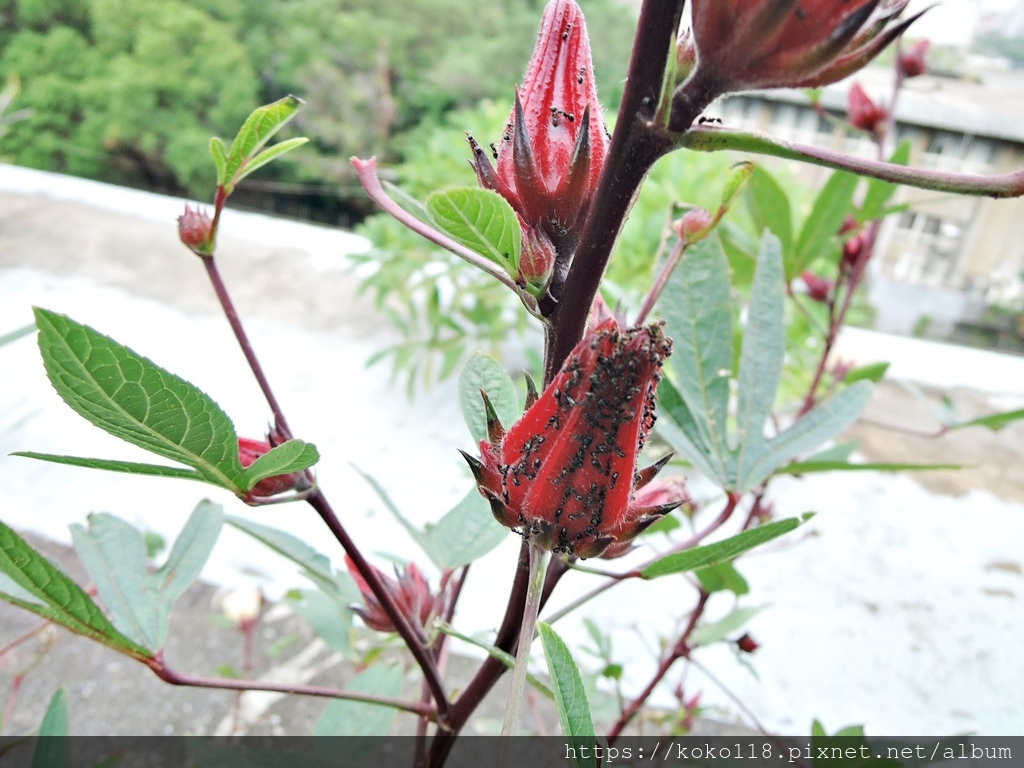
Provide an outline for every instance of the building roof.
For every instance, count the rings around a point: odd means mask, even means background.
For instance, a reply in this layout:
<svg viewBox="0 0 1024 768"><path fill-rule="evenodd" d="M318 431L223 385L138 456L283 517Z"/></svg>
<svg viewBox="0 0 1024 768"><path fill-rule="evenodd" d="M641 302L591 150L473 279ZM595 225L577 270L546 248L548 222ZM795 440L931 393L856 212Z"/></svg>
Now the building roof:
<svg viewBox="0 0 1024 768"><path fill-rule="evenodd" d="M929 75L906 81L897 105L897 118L900 123L940 129L1024 144L1024 73L1011 71L991 71L983 74L976 80L965 80ZM888 100L892 90L892 70L877 67L864 70L855 76L874 99ZM821 104L829 110L845 113L850 80L824 88L821 98ZM798 104L808 104L807 94L801 90L784 89L757 93L765 99Z"/></svg>

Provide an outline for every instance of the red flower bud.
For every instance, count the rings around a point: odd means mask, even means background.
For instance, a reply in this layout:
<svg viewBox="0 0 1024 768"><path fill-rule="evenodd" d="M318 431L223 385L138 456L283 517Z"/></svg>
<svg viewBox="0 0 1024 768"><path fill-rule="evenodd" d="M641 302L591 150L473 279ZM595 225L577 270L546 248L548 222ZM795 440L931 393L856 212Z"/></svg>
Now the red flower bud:
<svg viewBox="0 0 1024 768"><path fill-rule="evenodd" d="M902 50L897 59L897 65L900 75L906 79L916 77L923 74L927 71L927 65L925 58L932 42L926 38L913 43L908 50Z"/></svg>
<svg viewBox="0 0 1024 768"><path fill-rule="evenodd" d="M309 487L309 481L304 472L286 474L268 477L258 481L247 495L248 500L254 501L258 499L270 497L293 490L303 490ZM246 438L238 438L239 461L243 468L248 468L260 457L270 451L273 446L268 442Z"/></svg>
<svg viewBox="0 0 1024 768"><path fill-rule="evenodd" d="M859 233L845 242L843 246L842 265L843 269L847 270L851 270L855 267L863 252L866 242L866 237L864 233Z"/></svg>
<svg viewBox="0 0 1024 768"><path fill-rule="evenodd" d="M761 646L750 635L749 633L746 633L736 641L739 650L745 653L753 653Z"/></svg>
<svg viewBox="0 0 1024 768"><path fill-rule="evenodd" d="M184 213L178 219L178 231L181 242L198 255L205 257L212 255L213 245L213 238L212 221L205 211L193 208L186 203Z"/></svg>
<svg viewBox="0 0 1024 768"><path fill-rule="evenodd" d="M402 615L426 634L432 620L446 614L452 595L448 587L452 571L443 572L437 594L433 593L426 579L414 563L409 563L405 568L395 568L397 579L392 579L375 567L373 570L395 602ZM347 555L346 564L351 575L362 595L365 607L354 607L353 611L372 629L382 632L397 632L394 624L382 607L365 579Z"/></svg>
<svg viewBox="0 0 1024 768"><path fill-rule="evenodd" d="M856 231L860 226L860 225L856 218L851 214L847 214L844 218L843 222L836 234L840 236Z"/></svg>
<svg viewBox="0 0 1024 768"><path fill-rule="evenodd" d="M693 0L692 11L694 35L698 51L698 70L722 92L761 88L788 87L817 87L838 81L864 66L909 26L917 17L895 22L910 0L718 0Z"/></svg>
<svg viewBox="0 0 1024 768"><path fill-rule="evenodd" d="M635 493L649 483L669 459L637 472L637 458L655 421L655 395L663 361L672 348L660 325L624 330L611 318L590 332L572 351L554 380L507 432L493 419L490 440L480 442L481 461L464 454L474 473L481 493L489 500L495 519L542 547L582 558L600 556L612 543L629 541L661 516L683 502L679 499L661 506L645 504Z"/></svg>
<svg viewBox="0 0 1024 768"><path fill-rule="evenodd" d="M801 278L807 287L807 294L812 300L824 303L828 301L831 295L833 287L832 282L820 277L809 271L803 271Z"/></svg>
<svg viewBox="0 0 1024 768"><path fill-rule="evenodd" d="M672 226L676 234L688 243L693 243L705 237L714 224L714 218L710 212L703 208L696 207L689 210L679 219L674 222Z"/></svg>
<svg viewBox="0 0 1024 768"><path fill-rule="evenodd" d="M884 126L888 116L887 110L873 101L859 83L854 83L850 90L848 98L848 120L852 126L879 136L884 130Z"/></svg>
<svg viewBox="0 0 1024 768"><path fill-rule="evenodd" d="M524 257L537 263L523 267L547 280L551 273L546 261L552 253L570 254L578 239L579 231L604 165L609 142L596 90L590 47L583 12L573 0L552 0L545 9L537 44L496 154L496 170L482 147L470 136L474 157L472 162L481 186L499 192L519 215L524 234Z"/></svg>

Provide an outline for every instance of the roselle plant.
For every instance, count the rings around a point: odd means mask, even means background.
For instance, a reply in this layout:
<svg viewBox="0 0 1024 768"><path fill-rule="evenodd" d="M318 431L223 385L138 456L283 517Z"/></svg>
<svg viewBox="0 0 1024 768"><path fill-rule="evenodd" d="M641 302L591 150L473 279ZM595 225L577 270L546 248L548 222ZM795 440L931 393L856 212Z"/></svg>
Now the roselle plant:
<svg viewBox="0 0 1024 768"><path fill-rule="evenodd" d="M239 435L225 412L197 387L105 335L50 309L36 309L40 351L51 383L66 403L93 424L172 463L146 463L22 452L20 456L75 466L198 481L226 489L252 507L289 503L318 515L341 549L322 553L283 529L228 514L215 502L200 501L161 567L148 568L142 534L116 517L95 514L72 534L99 601L0 522L0 597L144 664L167 683L237 691L270 690L409 712L418 722L416 764L441 767L487 693L511 667L513 677L502 733L518 733L520 701L528 684L553 699L564 736L578 746L619 739L672 669L702 644L729 639L742 654L756 652L757 640L742 632L743 608L717 626L703 621L709 602L743 595L748 587L735 564L745 552L797 529L808 515L775 518L769 490L775 475L856 469L846 449L815 452L857 419L883 369L844 369L830 355L866 269L897 183L993 197L1024 195L1024 171L993 177L960 176L906 167L906 147L885 160L899 85L924 70L925 44L899 54L893 102L879 105L860 89L852 91L850 121L877 142L877 160L853 158L698 119L717 97L742 88L823 85L856 71L907 29L903 0L694 0L692 32L679 30L683 1L645 0L614 133L608 134L596 88L583 13L573 0L551 0L544 12L537 46L500 138L470 137L467 154L478 185L440 189L420 202L379 181L375 159L352 159L367 194L400 223L465 260L512 293L544 334L543 381L526 380L526 403L498 360L473 355L460 372L459 399L469 430L467 496L435 525L420 529L393 506L377 479L366 477L441 573L435 580L415 561L386 574L345 530L344 502L328 501L332 481L316 475L317 448L293 433L236 311L217 265L217 232L227 201L244 177L304 141L269 142L303 105L293 96L255 110L229 146L217 138L209 144L218 177L211 212L187 208L179 220L180 241L200 260L267 403L271 427L266 435ZM370 632L399 637L417 673L413 687L383 661L370 666L346 689L194 675L173 668L163 652L172 604L197 577L226 522L298 563L346 632L353 610ZM801 160L837 169L796 234L784 191L769 173L745 160L731 170L720 201L677 209L661 248L651 247L656 276L639 306L609 306L598 292L630 206L653 163L668 153L727 149ZM602 628L590 626L607 674L622 694L609 723L594 724L582 672L553 625L591 600L614 599L614 587L628 579L669 582L679 619L677 635L663 639L655 673L640 690L625 694ZM748 302L741 313L732 294L723 219L743 199L758 223ZM778 396L787 356L786 317L821 327L820 353L793 408ZM458 631L458 596L474 587L507 597L495 635L484 643ZM474 584L469 566L513 531L523 540L507 585ZM459 691L446 680L445 665L452 637L482 645L487 655ZM720 500L697 510L678 470L704 475L722 490ZM544 607L563 579L591 580L585 596L552 614ZM530 676L530 648L539 634L550 681ZM700 698L678 692L680 728L692 720ZM652 530L670 537L657 556L639 558ZM969 422L996 428L1024 414L1016 411ZM614 561L629 554L628 570Z"/></svg>

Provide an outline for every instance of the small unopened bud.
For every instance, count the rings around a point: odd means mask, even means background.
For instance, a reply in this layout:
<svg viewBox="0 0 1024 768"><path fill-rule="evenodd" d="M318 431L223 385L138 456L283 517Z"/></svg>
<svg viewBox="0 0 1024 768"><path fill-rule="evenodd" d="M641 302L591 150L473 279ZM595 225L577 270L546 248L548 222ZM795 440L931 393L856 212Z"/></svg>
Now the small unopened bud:
<svg viewBox="0 0 1024 768"><path fill-rule="evenodd" d="M847 214L844 218L843 222L836 234L840 236L856 231L860 226L860 225L856 218L851 214Z"/></svg>
<svg viewBox="0 0 1024 768"><path fill-rule="evenodd" d="M178 219L178 231L181 242L193 252L202 257L210 257L213 252L213 232L212 219L203 211L186 204L184 212Z"/></svg>
<svg viewBox="0 0 1024 768"><path fill-rule="evenodd" d="M859 233L845 242L843 246L842 267L846 270L851 270L855 267L863 252L865 247L866 239L864 233Z"/></svg>
<svg viewBox="0 0 1024 768"><path fill-rule="evenodd" d="M749 633L746 633L736 641L739 650L745 653L753 653L761 646L750 635Z"/></svg>
<svg viewBox="0 0 1024 768"><path fill-rule="evenodd" d="M873 134L877 136L882 134L889 113L885 108L875 103L859 83L854 83L850 91L848 101L848 121L855 127Z"/></svg>
<svg viewBox="0 0 1024 768"><path fill-rule="evenodd" d="M691 244L703 239L715 224L714 218L710 212L703 208L695 207L689 210L679 219L673 222L673 231L687 243Z"/></svg>
<svg viewBox="0 0 1024 768"><path fill-rule="evenodd" d="M807 288L807 294L812 300L824 303L828 301L831 295L833 286L832 282L821 277L810 271L803 271L801 277Z"/></svg>
<svg viewBox="0 0 1024 768"><path fill-rule="evenodd" d="M831 373L833 379L838 383L842 383L853 369L854 367L854 363L846 360L839 360L832 366Z"/></svg>
<svg viewBox="0 0 1024 768"><path fill-rule="evenodd" d="M221 602L221 609L224 615L237 626L240 630L244 631L251 628L260 615L264 600L262 592L257 586L247 586L233 589L225 595Z"/></svg>
<svg viewBox="0 0 1024 768"><path fill-rule="evenodd" d="M681 83L687 79L693 70L697 60L697 50L690 31L691 30L687 29L678 37L676 48L676 69L675 78L677 83Z"/></svg>
<svg viewBox="0 0 1024 768"><path fill-rule="evenodd" d="M907 50L902 50L897 59L897 64L900 75L905 79L916 77L925 73L928 69L925 57L931 45L931 40L923 39L916 42Z"/></svg>

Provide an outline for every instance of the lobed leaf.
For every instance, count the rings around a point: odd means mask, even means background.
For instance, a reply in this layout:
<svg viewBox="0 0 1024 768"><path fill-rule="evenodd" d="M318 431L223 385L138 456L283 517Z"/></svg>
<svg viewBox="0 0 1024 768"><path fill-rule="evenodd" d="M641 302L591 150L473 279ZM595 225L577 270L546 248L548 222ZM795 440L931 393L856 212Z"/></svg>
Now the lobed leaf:
<svg viewBox="0 0 1024 768"><path fill-rule="evenodd" d="M774 438L764 443L762 449L756 453L748 452L745 463L738 468L736 491L746 491L757 487L774 472L805 452L811 450L839 434L856 420L871 398L873 387L869 382L860 381L837 393L824 402L819 404Z"/></svg>
<svg viewBox="0 0 1024 768"><path fill-rule="evenodd" d="M26 609L77 633L102 643L117 651L141 660L150 659L154 653L122 634L106 617L85 591L20 537L8 526L0 520L0 572L9 577L20 591L0 591L0 599Z"/></svg>
<svg viewBox="0 0 1024 768"><path fill-rule="evenodd" d="M749 446L754 446L755 451L764 441L763 433L765 423L773 407L782 373L785 354L785 333L784 318L785 284L780 240L767 231L763 237L753 283L742 344L738 383L737 424L737 466L742 468Z"/></svg>
<svg viewBox="0 0 1024 768"><path fill-rule="evenodd" d="M716 232L709 237L687 248L670 278L659 304L660 312L666 323L666 332L673 340L673 352L666 365L676 373L674 382L707 451L706 458L717 477L728 477L730 461L726 432L729 396L729 385L733 362L733 324L728 261Z"/></svg>

